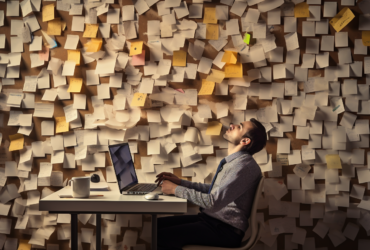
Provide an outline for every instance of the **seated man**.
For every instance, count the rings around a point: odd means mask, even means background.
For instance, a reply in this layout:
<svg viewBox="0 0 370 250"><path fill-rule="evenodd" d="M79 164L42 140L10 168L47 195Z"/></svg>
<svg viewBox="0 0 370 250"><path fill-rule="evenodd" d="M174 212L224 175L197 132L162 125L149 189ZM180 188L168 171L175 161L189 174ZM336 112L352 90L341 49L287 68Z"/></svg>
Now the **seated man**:
<svg viewBox="0 0 370 250"><path fill-rule="evenodd" d="M252 156L264 148L266 144L267 138L266 131L263 125L254 118L239 124L230 124L230 126L223 136L228 142L228 155L221 161L211 184L205 184L192 182L180 179L171 173L163 172L157 175L157 182L161 184L163 194L175 194L176 197L184 198L200 207L200 212L196 215L187 215L163 217L158 218L158 250L181 250L184 245L201 245L223 247L239 247L246 231L249 226L248 220L250 215L255 193L262 175L260 168Z"/></svg>

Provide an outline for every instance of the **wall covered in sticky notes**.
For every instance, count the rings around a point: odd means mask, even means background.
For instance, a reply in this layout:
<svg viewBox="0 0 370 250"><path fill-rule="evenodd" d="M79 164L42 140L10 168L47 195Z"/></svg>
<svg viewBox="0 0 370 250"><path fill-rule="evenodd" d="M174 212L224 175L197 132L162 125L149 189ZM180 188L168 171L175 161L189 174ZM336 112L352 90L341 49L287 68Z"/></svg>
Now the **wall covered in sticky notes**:
<svg viewBox="0 0 370 250"><path fill-rule="evenodd" d="M268 136L266 148L253 156L266 179L257 214L263 231L255 249L368 249L370 208L369 115L370 58L367 53L370 42L370 1L280 0L162 1L154 0L64 1L25 0L21 1L0 1L0 249L34 248L63 250L70 248L69 217L61 214L56 215L38 211L38 200L64 187L71 177L98 173L103 181L116 182L107 146L128 141L140 182L154 183L156 173L171 172L185 180L210 184L220 161L228 154L228 143L222 136L231 124L255 118L265 126ZM114 248L122 242L126 233L136 238L131 249L150 249L150 217L139 215L103 215L103 249ZM95 221L94 215L80 215L79 228L82 249L93 249ZM188 214L197 214L199 207L188 201ZM111 228L118 225L120 229L113 235Z"/></svg>

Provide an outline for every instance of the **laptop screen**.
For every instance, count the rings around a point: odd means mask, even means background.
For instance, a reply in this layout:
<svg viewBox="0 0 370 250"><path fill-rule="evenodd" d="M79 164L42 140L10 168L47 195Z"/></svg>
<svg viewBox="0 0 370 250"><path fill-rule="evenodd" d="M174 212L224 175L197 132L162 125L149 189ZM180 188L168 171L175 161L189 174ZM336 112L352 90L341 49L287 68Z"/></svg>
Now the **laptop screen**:
<svg viewBox="0 0 370 250"><path fill-rule="evenodd" d="M120 191L127 186L138 182L135 170L130 151L129 146L126 142L125 144L111 145L109 147L111 157L116 176Z"/></svg>

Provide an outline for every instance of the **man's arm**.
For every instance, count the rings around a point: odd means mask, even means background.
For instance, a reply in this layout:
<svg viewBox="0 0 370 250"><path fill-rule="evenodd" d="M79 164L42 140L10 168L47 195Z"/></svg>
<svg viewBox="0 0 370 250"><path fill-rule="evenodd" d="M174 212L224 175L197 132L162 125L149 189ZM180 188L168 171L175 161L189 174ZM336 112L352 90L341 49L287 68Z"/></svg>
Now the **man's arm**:
<svg viewBox="0 0 370 250"><path fill-rule="evenodd" d="M209 189L211 185L212 184L203 184L199 182L193 182L181 179L180 185L185 187L187 188L194 189L202 193L208 193Z"/></svg>

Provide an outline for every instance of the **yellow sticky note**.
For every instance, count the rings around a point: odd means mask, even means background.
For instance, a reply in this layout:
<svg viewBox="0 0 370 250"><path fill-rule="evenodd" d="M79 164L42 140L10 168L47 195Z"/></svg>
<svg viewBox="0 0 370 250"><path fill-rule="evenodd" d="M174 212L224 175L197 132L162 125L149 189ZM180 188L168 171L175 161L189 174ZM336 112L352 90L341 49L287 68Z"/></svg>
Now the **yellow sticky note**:
<svg viewBox="0 0 370 250"><path fill-rule="evenodd" d="M225 78L239 78L243 77L243 68L241 63L239 62L235 64L226 64L225 67Z"/></svg>
<svg viewBox="0 0 370 250"><path fill-rule="evenodd" d="M69 124L70 123L66 122L66 118L64 117L55 117L56 123L56 133L68 132L69 130Z"/></svg>
<svg viewBox="0 0 370 250"><path fill-rule="evenodd" d="M55 4L53 4L55 3L43 6L42 11L42 21L45 22L52 20L55 18L54 13L55 8Z"/></svg>
<svg viewBox="0 0 370 250"><path fill-rule="evenodd" d="M342 169L341 160L339 156L340 155L334 154L328 154L326 155L325 156L328 170L329 169Z"/></svg>
<svg viewBox="0 0 370 250"><path fill-rule="evenodd" d="M24 138L23 134L16 134L12 135L9 135L10 142L9 151L12 151L19 150L23 149L24 139Z"/></svg>
<svg viewBox="0 0 370 250"><path fill-rule="evenodd" d="M210 23L217 24L216 9L215 7L205 7L204 10L204 16L203 23Z"/></svg>
<svg viewBox="0 0 370 250"><path fill-rule="evenodd" d="M219 29L218 24L206 24L206 39L213 40L218 40L219 38Z"/></svg>
<svg viewBox="0 0 370 250"><path fill-rule="evenodd" d="M86 50L86 52L97 52L101 49L102 43L102 38L92 38L91 41L85 44Z"/></svg>
<svg viewBox="0 0 370 250"><path fill-rule="evenodd" d="M330 20L330 23L334 29L338 32L344 28L355 16L352 12L348 7L345 7L334 17Z"/></svg>
<svg viewBox="0 0 370 250"><path fill-rule="evenodd" d="M206 80L209 81L218 83L222 83L222 82L225 77L225 72L223 71L218 70L214 69L212 69L212 73L208 76L207 76Z"/></svg>
<svg viewBox="0 0 370 250"><path fill-rule="evenodd" d="M146 93L140 93L136 92L136 94L135 92L132 100L131 105L132 106L142 106L140 107L144 106L147 95Z"/></svg>
<svg viewBox="0 0 370 250"><path fill-rule="evenodd" d="M216 121L210 121L212 122L208 122L206 131L206 135L220 135L221 130L222 128L222 124L220 122Z"/></svg>
<svg viewBox="0 0 370 250"><path fill-rule="evenodd" d="M67 91L70 92L79 93L81 91L83 80L82 78L70 78L70 80L69 87Z"/></svg>
<svg viewBox="0 0 370 250"><path fill-rule="evenodd" d="M187 65L186 56L187 58L187 52L183 50L178 50L180 51L173 51L173 60L172 64L173 66L177 66L186 67Z"/></svg>
<svg viewBox="0 0 370 250"><path fill-rule="evenodd" d="M202 86L198 93L198 95L212 95L215 85L215 82L208 81L204 79L202 81Z"/></svg>
<svg viewBox="0 0 370 250"><path fill-rule="evenodd" d="M17 250L30 250L32 245L28 243L30 241L26 239L20 239L19 241L19 245Z"/></svg>
<svg viewBox="0 0 370 250"><path fill-rule="evenodd" d="M60 36L61 34L62 24L61 26L61 21L57 19L58 20L52 20L48 22L47 34L49 35L53 35Z"/></svg>
<svg viewBox="0 0 370 250"><path fill-rule="evenodd" d="M300 3L296 5L295 4L294 11L294 15L296 18L303 17L308 17L310 16L309 11L309 5L305 2L301 2L303 3Z"/></svg>
<svg viewBox="0 0 370 250"><path fill-rule="evenodd" d="M237 52L235 51L230 51L226 50L224 53L223 57L222 57L221 61L229 64L236 64L237 60Z"/></svg>
<svg viewBox="0 0 370 250"><path fill-rule="evenodd" d="M129 56L138 55L142 54L143 41L140 41L136 42L132 42L130 48L130 52Z"/></svg>
<svg viewBox="0 0 370 250"><path fill-rule="evenodd" d="M362 41L364 46L370 46L370 31L362 31Z"/></svg>
<svg viewBox="0 0 370 250"><path fill-rule="evenodd" d="M99 24L86 24L84 34L83 32L83 37L92 38L96 38L97 33L99 26Z"/></svg>
<svg viewBox="0 0 370 250"><path fill-rule="evenodd" d="M77 66L81 65L80 64L80 51L78 50L68 50L68 61L75 61Z"/></svg>

